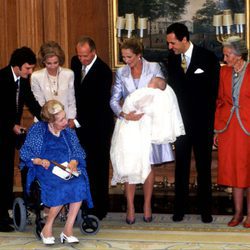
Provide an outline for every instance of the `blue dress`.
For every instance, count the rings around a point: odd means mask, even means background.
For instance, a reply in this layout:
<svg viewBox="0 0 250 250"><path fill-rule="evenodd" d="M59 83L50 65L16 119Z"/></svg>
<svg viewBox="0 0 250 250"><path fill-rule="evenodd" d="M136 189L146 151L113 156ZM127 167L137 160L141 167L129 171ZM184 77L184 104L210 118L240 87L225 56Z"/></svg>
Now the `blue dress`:
<svg viewBox="0 0 250 250"><path fill-rule="evenodd" d="M89 207L93 207L90 191L88 177L86 171L85 155L79 143L74 130L68 128L62 131L61 132L59 138L51 133L48 128L48 123L40 122L33 125L29 131L25 142L20 151L21 160L21 168L25 166L29 168L27 179L27 187L29 188L32 182L35 178L39 181L41 188L41 200L43 204L49 207L57 206L80 201L86 200ZM68 162L72 159L79 161L78 168L82 173L78 177L74 177L68 180L65 180L52 173L54 165L52 163L47 170L39 165L34 165L31 159L36 158L46 159L50 161L55 161L59 163Z"/></svg>

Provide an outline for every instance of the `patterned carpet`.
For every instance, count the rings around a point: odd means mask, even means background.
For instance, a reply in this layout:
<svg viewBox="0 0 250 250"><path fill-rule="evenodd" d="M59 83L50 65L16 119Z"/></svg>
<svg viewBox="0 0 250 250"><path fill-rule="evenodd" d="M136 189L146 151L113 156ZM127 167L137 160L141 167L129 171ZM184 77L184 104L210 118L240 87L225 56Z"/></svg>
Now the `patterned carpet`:
<svg viewBox="0 0 250 250"><path fill-rule="evenodd" d="M83 235L77 226L74 230L75 234L80 240L79 244L64 244L59 243L59 235L63 227L64 222L57 221L54 230L54 235L57 239L55 245L49 247L51 249L106 249L112 249L121 250L130 249L179 250L245 250L250 249L250 229L246 229L240 225L234 228L229 228L226 224L231 218L231 216L214 216L214 223L206 224L201 223L199 215L186 215L184 221L177 223L173 223L169 214L154 214L152 223L144 223L142 220L142 214L137 214L135 225L128 225L124 222L125 218L125 213L109 213L107 217L100 223L100 231L95 235ZM49 248L37 240L33 233L34 225L27 225L25 232L0 233L0 249L13 249L17 250L26 249L35 249L40 250Z"/></svg>

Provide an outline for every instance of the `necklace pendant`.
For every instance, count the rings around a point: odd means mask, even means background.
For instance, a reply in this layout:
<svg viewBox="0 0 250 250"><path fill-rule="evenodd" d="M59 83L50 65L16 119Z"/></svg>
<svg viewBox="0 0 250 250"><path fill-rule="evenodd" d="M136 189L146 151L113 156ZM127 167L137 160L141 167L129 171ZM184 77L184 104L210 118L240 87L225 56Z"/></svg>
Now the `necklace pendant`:
<svg viewBox="0 0 250 250"><path fill-rule="evenodd" d="M57 96L58 94L58 92L56 91L54 91L54 95Z"/></svg>

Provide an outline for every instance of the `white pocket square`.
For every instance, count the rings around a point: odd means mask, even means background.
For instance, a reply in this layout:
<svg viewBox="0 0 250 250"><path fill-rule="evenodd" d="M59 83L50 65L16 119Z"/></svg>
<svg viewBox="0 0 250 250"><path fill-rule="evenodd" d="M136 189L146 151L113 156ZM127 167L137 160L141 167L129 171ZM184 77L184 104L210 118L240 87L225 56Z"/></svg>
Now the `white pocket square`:
<svg viewBox="0 0 250 250"><path fill-rule="evenodd" d="M204 72L202 69L199 68L195 70L197 71L194 72L194 74L200 74Z"/></svg>

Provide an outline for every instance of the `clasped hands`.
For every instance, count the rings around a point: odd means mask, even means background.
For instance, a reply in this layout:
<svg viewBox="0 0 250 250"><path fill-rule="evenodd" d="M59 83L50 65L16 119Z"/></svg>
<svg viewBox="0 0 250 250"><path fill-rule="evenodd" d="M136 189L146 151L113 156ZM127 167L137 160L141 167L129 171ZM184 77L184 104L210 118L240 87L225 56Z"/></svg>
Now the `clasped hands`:
<svg viewBox="0 0 250 250"><path fill-rule="evenodd" d="M35 157L32 161L34 164L39 165L45 168L46 169L48 169L50 165L50 161L46 159L36 158ZM77 168L78 162L77 160L72 160L68 163L67 168L69 168L71 173L73 172L77 172Z"/></svg>

